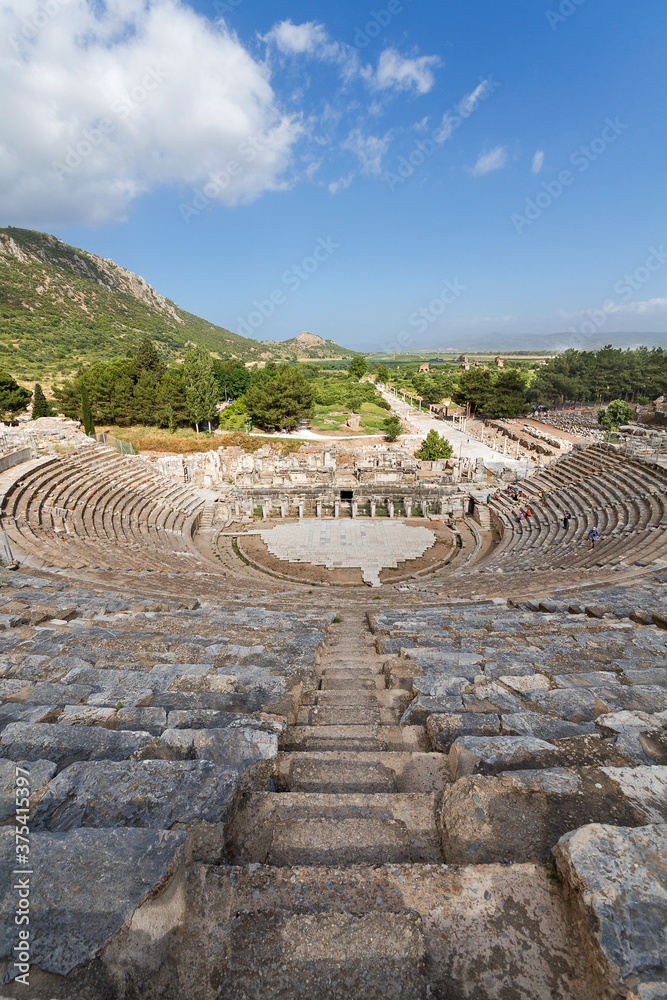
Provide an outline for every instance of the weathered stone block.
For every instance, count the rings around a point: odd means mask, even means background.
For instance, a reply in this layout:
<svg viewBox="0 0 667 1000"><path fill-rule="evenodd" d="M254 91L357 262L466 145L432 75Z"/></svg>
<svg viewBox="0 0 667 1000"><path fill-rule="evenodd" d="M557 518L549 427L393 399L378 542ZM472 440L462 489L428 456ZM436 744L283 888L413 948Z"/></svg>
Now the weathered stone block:
<svg viewBox="0 0 667 1000"><path fill-rule="evenodd" d="M181 863L185 833L132 829L80 829L64 834L34 833L31 839L32 852L39 861L39 870L31 879L31 972L38 970L64 976L93 959L119 930L130 920L141 905L164 888ZM15 849L14 830L0 830L0 911L3 915L0 927L0 960L9 962L17 939L14 917L17 895L14 885ZM11 964L0 978L3 984L11 982L18 973Z"/></svg>
<svg viewBox="0 0 667 1000"><path fill-rule="evenodd" d="M224 824L236 802L239 774L233 769L216 766L209 761L153 761L99 762L73 764L52 780L37 806L31 821L31 829L64 832L81 827L139 827L165 830ZM218 854L222 850L222 829L218 835Z"/></svg>
<svg viewBox="0 0 667 1000"><path fill-rule="evenodd" d="M36 724L12 723L4 729L0 737L0 743L3 755L13 760L50 760L60 769L78 761L101 760L127 760L136 752L151 743L154 738L147 732L116 732L102 728L79 726L75 727L50 724Z"/></svg>
<svg viewBox="0 0 667 1000"><path fill-rule="evenodd" d="M564 835L553 849L560 876L575 906L582 940L599 983L600 994L606 989L611 996L626 996L627 984L638 981L648 983L667 980L667 873L664 860L667 856L667 824L649 825L635 829L593 823Z"/></svg>
<svg viewBox="0 0 667 1000"><path fill-rule="evenodd" d="M537 861L550 856L551 849L564 833L592 822L606 822L621 826L639 826L667 819L667 768L642 767L634 768L583 768L575 770L563 768L513 771L491 777L473 776L463 778L445 789L438 815L445 860L452 864Z"/></svg>
<svg viewBox="0 0 667 1000"><path fill-rule="evenodd" d="M485 713L451 713L447 714L434 714L429 717L426 725L429 742L435 752L448 753L454 741L463 736L479 736L483 737L496 736L500 733L500 718L497 714Z"/></svg>
<svg viewBox="0 0 667 1000"><path fill-rule="evenodd" d="M25 771L29 771L30 804L31 810L35 807L45 792L51 779L56 772L56 765L50 761L42 760L29 762L25 761L16 762L2 758L0 762L0 824L9 819L13 819L16 813L16 770L17 766L23 769L22 776L26 778Z"/></svg>
<svg viewBox="0 0 667 1000"><path fill-rule="evenodd" d="M454 713L458 711L463 711L463 700L458 696L445 696L438 698L432 698L420 695L414 699L403 714L399 723L403 726L414 726L425 725L429 716L435 713Z"/></svg>

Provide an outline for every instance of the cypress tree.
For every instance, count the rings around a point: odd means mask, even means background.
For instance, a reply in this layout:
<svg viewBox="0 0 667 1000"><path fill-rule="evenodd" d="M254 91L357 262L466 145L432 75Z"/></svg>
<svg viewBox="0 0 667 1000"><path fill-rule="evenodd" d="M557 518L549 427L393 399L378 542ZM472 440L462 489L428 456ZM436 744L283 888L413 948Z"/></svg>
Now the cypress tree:
<svg viewBox="0 0 667 1000"><path fill-rule="evenodd" d="M81 405L82 421L85 434L91 437L95 436L95 428L90 400L87 388L84 383L81 390Z"/></svg>
<svg viewBox="0 0 667 1000"><path fill-rule="evenodd" d="M50 415L51 409L43 392L41 385L36 383L34 389L32 416L33 420Z"/></svg>

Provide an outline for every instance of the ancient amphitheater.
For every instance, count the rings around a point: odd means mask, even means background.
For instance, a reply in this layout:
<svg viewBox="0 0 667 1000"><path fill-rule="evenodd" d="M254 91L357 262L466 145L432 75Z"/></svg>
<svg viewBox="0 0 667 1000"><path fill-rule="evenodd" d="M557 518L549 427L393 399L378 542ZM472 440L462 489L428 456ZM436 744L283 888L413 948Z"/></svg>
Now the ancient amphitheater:
<svg viewBox="0 0 667 1000"><path fill-rule="evenodd" d="M518 521L516 502L484 481L368 490L327 480L326 497L295 488L261 502L250 487L222 511L214 492L164 477L141 460L98 446L63 457L4 456L0 483L2 543L8 567L0 574L0 736L2 908L1 997L74 1000L666 1000L667 984L667 470L596 444L574 450L518 485L533 516ZM591 550L585 535L595 525L602 538Z"/></svg>

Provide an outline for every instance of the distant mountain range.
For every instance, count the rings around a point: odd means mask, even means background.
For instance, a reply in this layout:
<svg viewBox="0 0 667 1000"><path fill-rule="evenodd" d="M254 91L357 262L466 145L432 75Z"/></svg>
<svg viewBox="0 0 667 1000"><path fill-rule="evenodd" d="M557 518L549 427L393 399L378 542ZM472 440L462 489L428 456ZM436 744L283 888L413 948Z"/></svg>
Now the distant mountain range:
<svg viewBox="0 0 667 1000"><path fill-rule="evenodd" d="M52 235L11 227L0 230L0 364L20 379L50 383L73 373L83 364L106 360L135 349L145 336L150 337L169 361L181 358L190 345L203 345L216 356L251 361L350 357L355 352L307 333L283 342L262 342L238 335L187 312L158 293L144 279L112 261L65 244Z"/></svg>

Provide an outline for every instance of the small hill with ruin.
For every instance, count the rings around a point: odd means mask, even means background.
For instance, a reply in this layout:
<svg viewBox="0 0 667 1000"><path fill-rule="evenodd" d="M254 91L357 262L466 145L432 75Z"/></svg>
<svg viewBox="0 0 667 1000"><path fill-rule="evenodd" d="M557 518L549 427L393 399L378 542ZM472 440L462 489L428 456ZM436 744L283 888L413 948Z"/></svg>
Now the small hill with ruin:
<svg viewBox="0 0 667 1000"><path fill-rule="evenodd" d="M180 359L191 344L204 346L217 357L248 361L264 359L285 360L300 357L346 357L353 353L332 342L316 337L317 344L303 343L299 338L270 344L243 337L189 313L159 293L141 277L114 262L69 245L49 234L10 227L0 230L0 345L4 366L18 378L47 382L72 375L79 367L136 349L147 335L157 344L166 360Z"/></svg>

